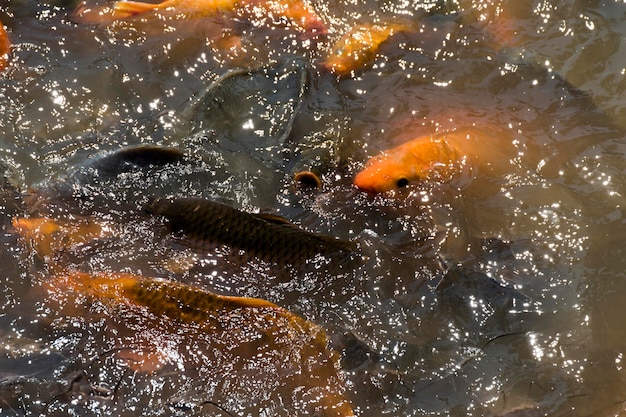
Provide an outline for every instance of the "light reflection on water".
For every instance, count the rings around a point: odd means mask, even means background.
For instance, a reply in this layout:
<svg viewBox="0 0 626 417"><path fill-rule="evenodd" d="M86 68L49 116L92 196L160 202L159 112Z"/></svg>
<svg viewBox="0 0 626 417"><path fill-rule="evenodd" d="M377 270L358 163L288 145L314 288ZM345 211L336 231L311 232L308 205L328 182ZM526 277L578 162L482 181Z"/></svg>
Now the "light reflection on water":
<svg viewBox="0 0 626 417"><path fill-rule="evenodd" d="M0 86L0 157L15 168L22 188L54 189L67 172L89 158L130 144L153 143L180 148L193 164L125 174L113 181L82 189L81 203L60 202L47 210L60 217L82 212L117 223L117 237L74 248L54 260L88 270L126 271L208 285L216 289L271 299L322 326L343 355L346 392L359 415L555 415L606 416L623 414L624 284L624 243L625 143L622 95L624 79L622 3L532 1L472 2L334 1L314 5L330 26L331 41L357 23L398 18L420 25L419 33L394 37L363 71L339 81L316 67L328 45L323 39L307 39L289 28L204 19L180 27L175 20L150 24L122 22L99 27L72 22L65 7L26 1L0 2L0 15L14 42L12 64ZM48 300L40 287L50 273L44 262L26 251L10 228L10 218L23 210L7 194L1 257L0 408L2 415L229 415L306 415L290 381L274 377L272 364L259 360L253 370L232 359L228 350L213 349L209 335L190 336L194 328L146 328L146 321L121 307L116 317L105 303L79 306L63 315L72 299ZM208 196L246 209L277 212L304 228L358 241L366 260L352 272L329 276L312 273L303 278L282 281L262 266L215 270L219 257L198 257L163 244L156 224L137 213L151 193ZM500 129L504 134L492 143L479 144L489 165L468 159L451 182L426 181L395 196L367 196L352 189L351 178L369 156L419 135L472 123ZM238 84L248 96L236 102L252 115L233 127L227 123L239 110L228 109L230 116L202 115L202 131L193 133L183 113L190 100L230 70L256 64L280 73L295 56L308 88L302 97L280 86L272 97L250 77ZM112 351L150 341L170 362L155 373L133 372ZM325 185L319 192L296 191L290 179L302 167L318 170ZM254 139L287 130L285 142L256 145ZM344 331L357 336L361 344L342 342ZM268 376L266 385L254 382L254 372ZM179 265L195 265L174 270L166 265L171 258ZM224 93L217 98L231 104L237 96Z"/></svg>

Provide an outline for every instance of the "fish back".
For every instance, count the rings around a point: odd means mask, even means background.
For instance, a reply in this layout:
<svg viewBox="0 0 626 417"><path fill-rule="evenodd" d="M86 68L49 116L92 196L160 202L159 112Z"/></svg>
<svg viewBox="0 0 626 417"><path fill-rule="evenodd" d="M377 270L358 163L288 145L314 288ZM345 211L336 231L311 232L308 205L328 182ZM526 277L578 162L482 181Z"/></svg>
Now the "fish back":
<svg viewBox="0 0 626 417"><path fill-rule="evenodd" d="M159 199L152 203L149 209L151 213L165 217L173 231L183 231L188 246L202 250L210 250L224 245L233 250L240 251L268 262L280 265L299 265L318 255L347 255L355 250L354 244L327 236L315 234L299 228L276 216L269 216L247 213L217 202L196 198L179 198L177 199Z"/></svg>

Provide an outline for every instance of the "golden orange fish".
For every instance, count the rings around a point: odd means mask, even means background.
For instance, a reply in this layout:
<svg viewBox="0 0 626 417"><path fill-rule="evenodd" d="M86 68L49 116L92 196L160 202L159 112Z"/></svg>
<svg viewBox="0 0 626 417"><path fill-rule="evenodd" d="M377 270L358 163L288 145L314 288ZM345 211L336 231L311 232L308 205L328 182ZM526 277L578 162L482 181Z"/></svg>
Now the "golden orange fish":
<svg viewBox="0 0 626 417"><path fill-rule="evenodd" d="M23 237L32 247L39 256L44 257L48 257L61 250L79 244L84 244L94 239L106 236L111 234L111 230L103 223L96 222L89 219L74 219L70 221L65 221L55 220L44 217L34 217L32 218L17 218L13 219L12 224L17 233Z"/></svg>
<svg viewBox="0 0 626 417"><path fill-rule="evenodd" d="M248 0L246 3L254 7L258 7L267 15L272 16L276 16L285 18L295 26L307 32L312 32L316 34L324 34L327 30L323 21L309 2L302 0Z"/></svg>
<svg viewBox="0 0 626 417"><path fill-rule="evenodd" d="M449 143L449 135L443 136L423 136L386 151L369 160L363 170L356 175L353 182L361 190L374 194L400 189L405 187L414 181L427 178L437 170L442 171L458 160L457 152Z"/></svg>
<svg viewBox="0 0 626 417"><path fill-rule="evenodd" d="M381 45L393 35L410 29L407 25L395 23L383 25L375 24L362 25L353 28L343 36L332 46L331 50L326 59L322 62L322 66L328 70L341 77L346 76L359 69L374 58Z"/></svg>
<svg viewBox="0 0 626 417"><path fill-rule="evenodd" d="M74 12L74 17L81 22L94 24L105 23L138 15L153 11L161 11L170 12L175 15L183 16L191 18L216 15L216 14L233 10L237 6L238 0L166 0L160 3L150 3L135 1L121 1L115 1L107 5L90 7L84 2L78 6Z"/></svg>
<svg viewBox="0 0 626 417"><path fill-rule="evenodd" d="M354 185L361 190L374 194L403 188L415 181L428 178L437 175L444 180L450 179L455 171L454 166L466 159L470 164L491 170L502 170L502 164L509 164L514 149L512 142L511 133L499 128L491 126L472 127L460 128L456 130L429 135L421 136L396 147L385 151L369 160L363 169L355 177L353 181Z"/></svg>
<svg viewBox="0 0 626 417"><path fill-rule="evenodd" d="M325 331L318 326L264 299L220 295L182 283L154 278L147 278L128 273L112 273L108 272L88 273L69 270L51 257L56 253L114 234L114 227L106 222L82 218L59 220L43 217L13 219L13 227L48 263L53 275L43 283L50 303L58 303L64 317L85 317L85 307L92 303L77 302L76 297L85 297L100 301L105 309L98 312L118 323L116 310L122 306L135 325L139 322L146 332L130 332L112 351L117 359L124 360L129 368L139 372L154 372L174 360L160 344L162 340L151 337L153 328L165 341L170 337L181 337L180 325L189 326L189 337L199 333L193 328L199 328L203 334L210 334L209 347L213 349L227 349L238 357L238 362L253 364L265 357L280 361L275 365L280 369L289 369L291 385L315 396L305 401L325 416L344 417L354 416L350 403L345 397L345 389L338 365L338 354L329 349ZM263 344L251 343L249 339L258 340L258 336L262 336Z"/></svg>
<svg viewBox="0 0 626 417"><path fill-rule="evenodd" d="M262 14L271 16L275 15L285 18L296 26L308 31L324 32L325 30L323 22L313 8L303 0L166 0L160 3L149 3L137 1L130 1L120 0L105 6L90 7L83 3L75 10L74 15L76 19L84 23L107 23L117 20L145 14L149 12L165 13L176 17L193 18L213 16L228 12L241 11L251 12L255 15Z"/></svg>
<svg viewBox="0 0 626 417"><path fill-rule="evenodd" d="M250 353L252 360L263 355L264 350L275 360L284 360L285 364L277 363L278 368L296 366L308 370L294 381L299 389L306 388L317 395L311 399L314 408L321 409L324 416L347 417L355 415L344 395L338 368L337 354L329 350L326 334L322 328L270 302L260 299L217 295L202 289L176 282L152 278L147 278L125 273L108 273L90 274L79 272L60 273L46 284L49 293L60 300L67 298L67 294L93 297L114 308L119 305L146 309L161 322L161 330L170 327L175 334L181 323L197 326L207 334L213 334L212 340L227 340L231 344L228 348L231 353L242 355ZM146 361L134 370L155 370L165 359L157 354L143 351L126 357ZM263 335L263 343L256 345L252 351L247 350L246 343L242 343L240 351L234 351L239 343L252 337L256 332ZM230 336L223 338L216 337L215 332L226 332ZM136 317L148 318L144 313ZM70 301L70 306L77 305Z"/></svg>
<svg viewBox="0 0 626 417"><path fill-rule="evenodd" d="M0 21L0 71L6 68L9 62L10 44L8 34Z"/></svg>

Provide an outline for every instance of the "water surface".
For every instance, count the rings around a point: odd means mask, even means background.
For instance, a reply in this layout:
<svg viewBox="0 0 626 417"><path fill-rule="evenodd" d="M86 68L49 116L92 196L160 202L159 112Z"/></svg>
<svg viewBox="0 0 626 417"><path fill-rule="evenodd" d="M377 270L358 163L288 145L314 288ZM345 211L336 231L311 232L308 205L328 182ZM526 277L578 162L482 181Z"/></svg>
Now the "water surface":
<svg viewBox="0 0 626 417"><path fill-rule="evenodd" d="M178 280L230 294L266 298L325 328L341 358L347 396L359 416L486 415L614 416L625 414L626 386L623 365L626 337L623 303L626 296L625 154L623 93L626 73L624 3L591 1L323 1L311 3L328 26L328 36L310 36L280 21L204 18L152 22L126 21L99 26L72 21L72 3L0 0L0 16L13 41L11 64L0 80L0 153L20 191L17 196L5 186L0 281L0 415L13 416L307 415L288 380L260 360L250 369L212 349L210 334L192 335L194 329L147 328L141 320L111 313L109 306L69 294L67 299L52 299L43 289L57 263L90 272L117 271ZM157 222L141 210L150 198L171 194L211 198L245 210L275 213L306 229L358 242L365 260L340 274L311 273L285 278L266 265L217 268L215 257L194 255L170 243ZM502 133L480 144L484 158L467 162L450 181L431 180L413 184L395 196L370 196L355 190L350 181L371 155L418 136L470 124ZM15 235L10 219L35 211L71 221L83 215L111 223L115 237L71 248L46 263ZM319 67L332 42L358 23L403 21L416 29L390 38L366 66L341 80ZM188 162L98 179L80 174L90 158L137 144L155 144L180 149ZM139 373L110 352L131 343L154 342L172 357L168 367ZM318 172L324 184L319 191L296 190L292 176L304 168ZM38 195L62 195L36 207L22 205L22 196L36 189Z"/></svg>

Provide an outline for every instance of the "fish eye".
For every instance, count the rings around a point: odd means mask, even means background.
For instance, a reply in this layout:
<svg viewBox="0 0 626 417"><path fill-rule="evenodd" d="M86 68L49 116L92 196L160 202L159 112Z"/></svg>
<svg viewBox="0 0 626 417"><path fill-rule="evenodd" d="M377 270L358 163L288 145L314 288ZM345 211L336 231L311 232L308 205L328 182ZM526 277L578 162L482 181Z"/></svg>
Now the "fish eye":
<svg viewBox="0 0 626 417"><path fill-rule="evenodd" d="M409 184L409 180L407 178L403 177L401 178L399 178L396 183L397 187L401 188L405 187Z"/></svg>

